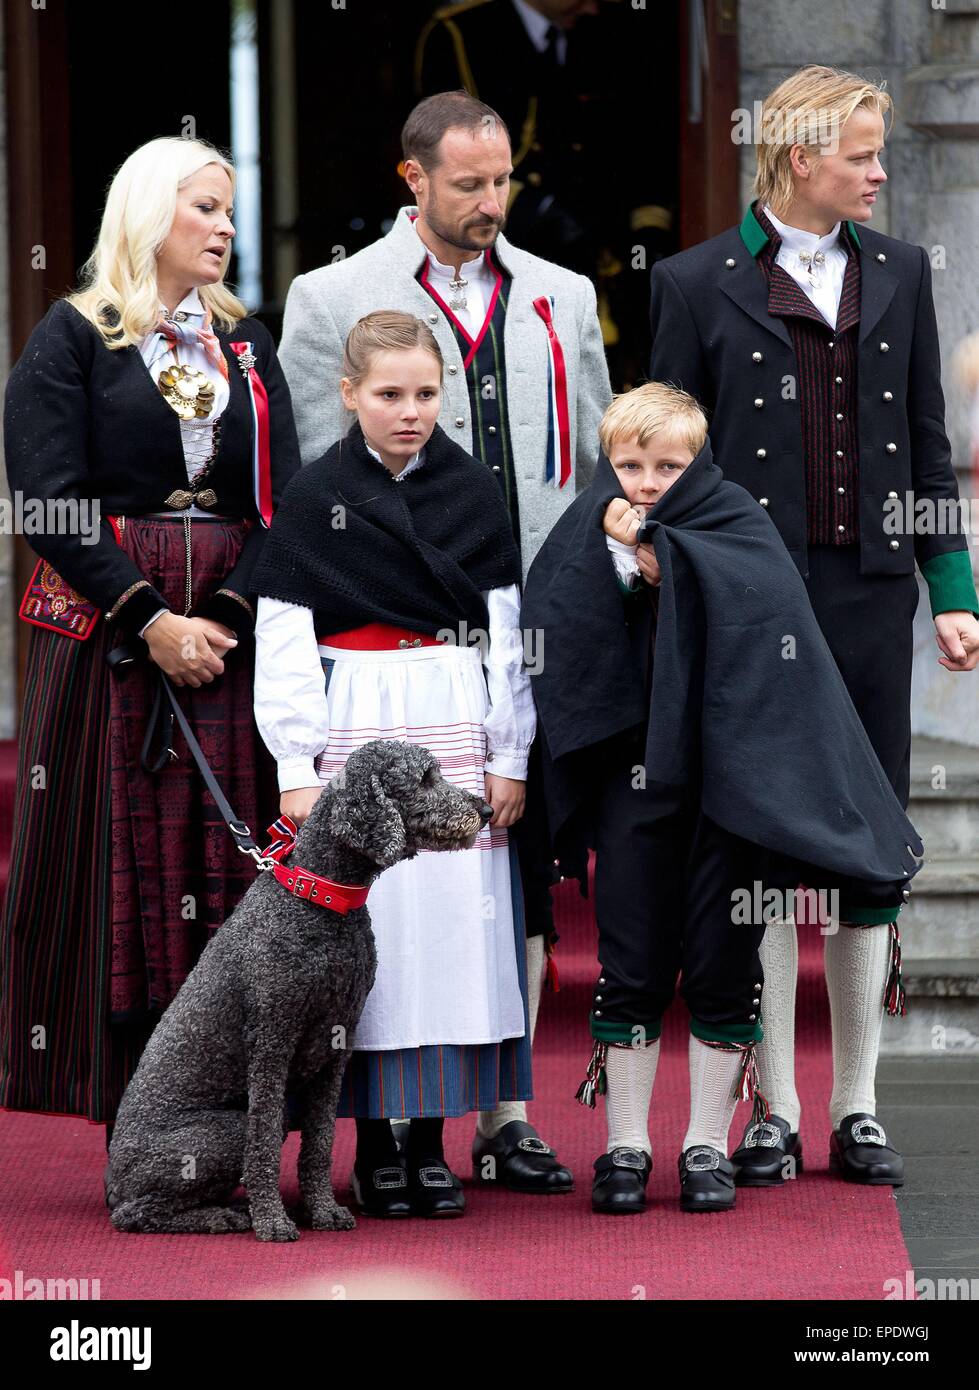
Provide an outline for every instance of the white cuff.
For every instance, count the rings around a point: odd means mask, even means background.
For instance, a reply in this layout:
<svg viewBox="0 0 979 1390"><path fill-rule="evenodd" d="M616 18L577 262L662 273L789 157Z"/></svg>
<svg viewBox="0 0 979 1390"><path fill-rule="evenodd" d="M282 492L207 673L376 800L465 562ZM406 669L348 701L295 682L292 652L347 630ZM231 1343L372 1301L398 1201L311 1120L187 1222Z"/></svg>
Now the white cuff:
<svg viewBox="0 0 979 1390"><path fill-rule="evenodd" d="M168 608L164 607L157 610L157 611L139 631L139 636L143 637L149 626L165 613L170 612Z"/></svg>
<svg viewBox="0 0 979 1390"><path fill-rule="evenodd" d="M487 752L484 771L489 774L526 782L528 761L529 751L513 748L493 748Z"/></svg>
<svg viewBox="0 0 979 1390"><path fill-rule="evenodd" d="M315 769L315 762L313 756L299 756L278 761L277 765L279 792L285 792L305 788L320 786L320 780Z"/></svg>

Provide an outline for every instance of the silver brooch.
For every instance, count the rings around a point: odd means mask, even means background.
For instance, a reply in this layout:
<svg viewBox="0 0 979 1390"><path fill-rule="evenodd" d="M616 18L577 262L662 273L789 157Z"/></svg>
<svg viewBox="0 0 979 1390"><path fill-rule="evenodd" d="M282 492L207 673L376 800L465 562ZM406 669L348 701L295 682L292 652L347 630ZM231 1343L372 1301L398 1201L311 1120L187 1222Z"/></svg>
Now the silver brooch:
<svg viewBox="0 0 979 1390"><path fill-rule="evenodd" d="M243 376L247 377L250 371L255 367L257 359L253 353L247 351L239 355L238 360L239 366L242 372Z"/></svg>

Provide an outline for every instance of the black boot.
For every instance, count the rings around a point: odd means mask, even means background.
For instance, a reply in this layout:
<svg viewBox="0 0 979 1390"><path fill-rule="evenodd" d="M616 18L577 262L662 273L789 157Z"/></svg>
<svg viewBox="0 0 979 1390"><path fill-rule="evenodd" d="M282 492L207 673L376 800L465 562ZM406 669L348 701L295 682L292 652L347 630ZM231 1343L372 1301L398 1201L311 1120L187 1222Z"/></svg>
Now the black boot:
<svg viewBox="0 0 979 1390"><path fill-rule="evenodd" d="M733 1164L716 1149L707 1145L693 1145L681 1154L678 1161L681 1191L680 1204L682 1210L688 1212L711 1212L732 1210L735 1205L736 1195Z"/></svg>
<svg viewBox="0 0 979 1390"><path fill-rule="evenodd" d="M602 1154L594 1163L595 1175L592 1192L592 1210L604 1214L635 1214L643 1212L646 1206L646 1187L651 1169L651 1157L644 1151L619 1145L609 1153Z"/></svg>
<svg viewBox="0 0 979 1390"><path fill-rule="evenodd" d="M356 1123L357 1133L357 1151L351 1182L354 1198L363 1215L389 1219L405 1218L411 1215L406 1172L403 1160L397 1149L389 1119L374 1120L358 1119Z"/></svg>
<svg viewBox="0 0 979 1390"><path fill-rule="evenodd" d="M411 1209L414 1215L442 1218L462 1217L465 1210L465 1198L460 1180L446 1166L442 1144L443 1118L430 1119L413 1118L410 1125L406 1151L406 1162Z"/></svg>

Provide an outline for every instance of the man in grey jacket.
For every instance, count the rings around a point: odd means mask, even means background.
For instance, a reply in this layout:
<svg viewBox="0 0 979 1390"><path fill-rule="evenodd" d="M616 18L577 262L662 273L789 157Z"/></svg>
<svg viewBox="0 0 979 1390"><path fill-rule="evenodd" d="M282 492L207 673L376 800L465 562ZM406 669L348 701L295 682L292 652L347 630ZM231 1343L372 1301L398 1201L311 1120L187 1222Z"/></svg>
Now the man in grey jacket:
<svg viewBox="0 0 979 1390"><path fill-rule="evenodd" d="M497 476L519 546L524 576L551 528L578 491L591 481L598 453L598 424L612 396L593 287L589 279L512 246L503 235L512 169L510 137L498 113L463 90L429 96L412 111L402 133L404 174L416 204L400 208L388 235L354 255L296 278L287 297L280 357L291 391L303 463L320 457L350 426L339 392L345 338L357 319L377 309L400 309L426 321L437 338L446 364L440 423L445 432ZM527 1121L524 1102L507 1102L479 1116L473 1155L475 1176L528 1193L570 1191L573 1177ZM552 868L536 750L531 750L525 815L512 830L520 857L527 918L528 1016L533 1035L544 969L545 944L553 931L550 898Z"/></svg>

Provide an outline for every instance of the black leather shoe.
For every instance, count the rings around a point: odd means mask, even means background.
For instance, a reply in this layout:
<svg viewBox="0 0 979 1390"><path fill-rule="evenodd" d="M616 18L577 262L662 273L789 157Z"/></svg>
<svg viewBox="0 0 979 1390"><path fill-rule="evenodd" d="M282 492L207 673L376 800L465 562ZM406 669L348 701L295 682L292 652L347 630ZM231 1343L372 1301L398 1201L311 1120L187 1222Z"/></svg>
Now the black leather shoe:
<svg viewBox="0 0 979 1390"><path fill-rule="evenodd" d="M727 1211L734 1208L736 1199L733 1163L712 1146L695 1145L684 1151L678 1159L681 1192L680 1203L681 1209L686 1212L712 1212Z"/></svg>
<svg viewBox="0 0 979 1390"><path fill-rule="evenodd" d="M525 1121L515 1120L504 1125L496 1137L489 1138L476 1134L472 1148L473 1174L475 1180L490 1183L499 1183L514 1192L544 1195L567 1193L574 1189L574 1181L571 1172L559 1162L554 1151L541 1139L532 1125Z"/></svg>
<svg viewBox="0 0 979 1390"><path fill-rule="evenodd" d="M646 1209L646 1187L651 1168L651 1157L644 1151L626 1147L617 1147L609 1153L602 1154L594 1163L595 1175L592 1192L592 1210L604 1214L638 1214Z"/></svg>
<svg viewBox="0 0 979 1390"><path fill-rule="evenodd" d="M767 1120L748 1124L745 1129L741 1145L730 1156L735 1169L735 1181L738 1186L749 1187L780 1186L786 1179L787 1173L796 1174L803 1170L802 1147L798 1133L790 1130L788 1122L778 1115L770 1114ZM794 1159L794 1167L785 1161L789 1158Z"/></svg>
<svg viewBox="0 0 979 1390"><path fill-rule="evenodd" d="M465 1197L460 1180L443 1164L426 1164L410 1172L408 1178L412 1213L419 1216L442 1218L462 1217L465 1211Z"/></svg>
<svg viewBox="0 0 979 1390"><path fill-rule="evenodd" d="M884 1129L873 1115L865 1113L854 1113L844 1118L831 1136L829 1162L831 1170L839 1172L846 1180L871 1185L902 1186L904 1181L904 1167L902 1155L888 1144Z"/></svg>
<svg viewBox="0 0 979 1390"><path fill-rule="evenodd" d="M356 1162L350 1179L354 1198L362 1214L366 1216L388 1219L402 1219L413 1214L408 1191L408 1180L404 1166L399 1163L380 1167L365 1172Z"/></svg>

